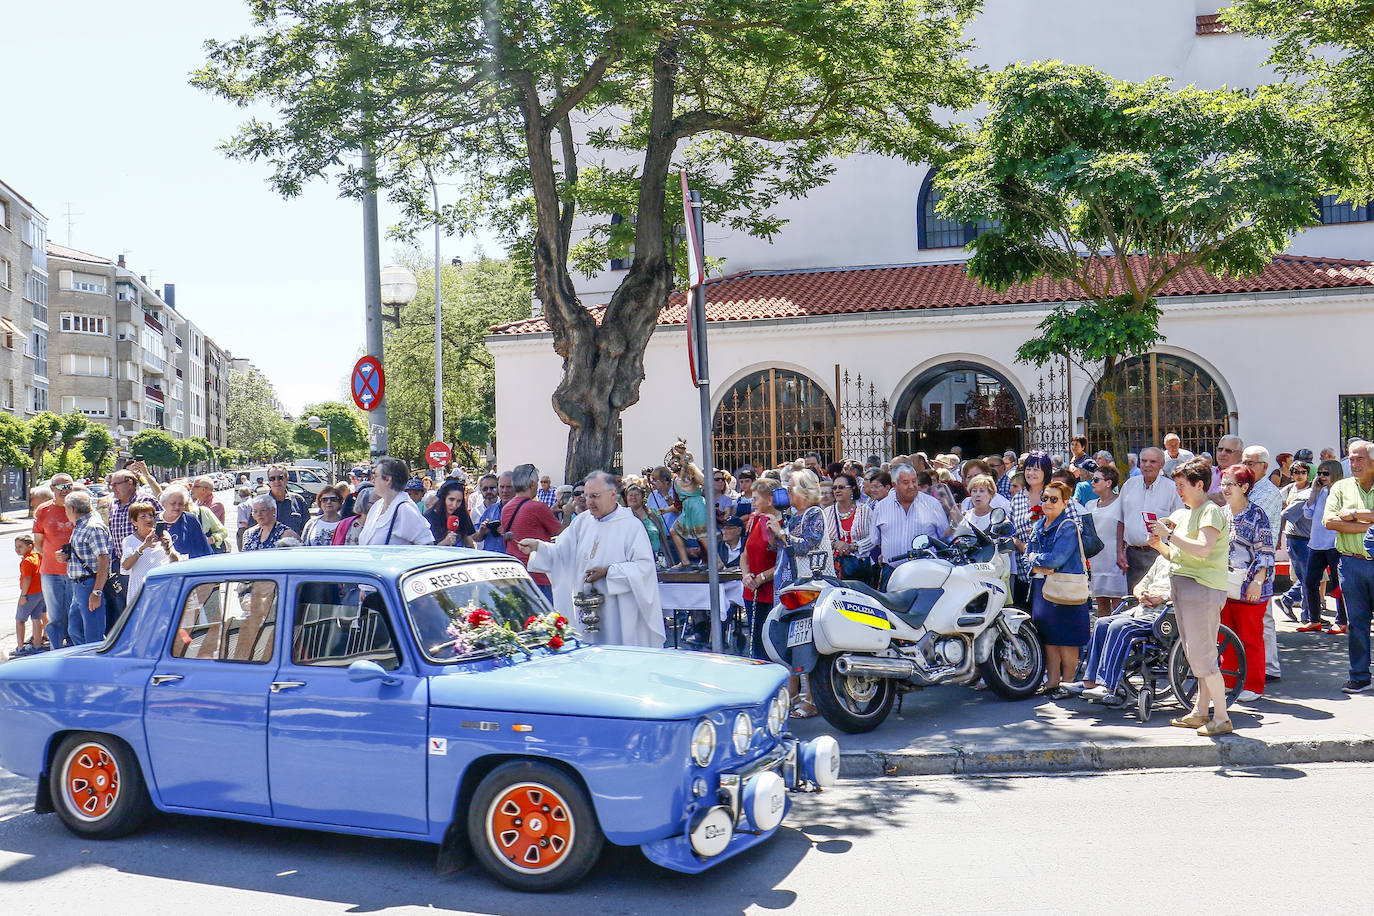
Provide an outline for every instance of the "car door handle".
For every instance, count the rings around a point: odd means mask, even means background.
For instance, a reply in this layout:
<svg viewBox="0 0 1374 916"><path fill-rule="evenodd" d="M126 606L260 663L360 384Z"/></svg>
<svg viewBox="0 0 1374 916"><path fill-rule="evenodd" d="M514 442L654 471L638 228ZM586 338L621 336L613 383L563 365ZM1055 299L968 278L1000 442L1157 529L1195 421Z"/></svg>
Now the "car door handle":
<svg viewBox="0 0 1374 916"><path fill-rule="evenodd" d="M160 674L152 676L151 681L152 686L159 686L163 684L182 680L184 676L177 674Z"/></svg>
<svg viewBox="0 0 1374 916"><path fill-rule="evenodd" d="M270 686L271 692L275 694L287 689L306 686L306 682L296 681L282 681L280 682L273 682Z"/></svg>

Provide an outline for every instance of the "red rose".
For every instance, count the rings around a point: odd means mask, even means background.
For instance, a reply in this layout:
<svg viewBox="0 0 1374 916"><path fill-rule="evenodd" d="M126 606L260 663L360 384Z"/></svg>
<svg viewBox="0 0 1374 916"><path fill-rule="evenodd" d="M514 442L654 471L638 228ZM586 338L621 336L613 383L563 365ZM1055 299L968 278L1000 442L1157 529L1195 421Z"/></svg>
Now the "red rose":
<svg viewBox="0 0 1374 916"><path fill-rule="evenodd" d="M561 615L557 615L555 618L555 626L560 629L564 628L568 625L568 621Z"/></svg>
<svg viewBox="0 0 1374 916"><path fill-rule="evenodd" d="M547 645L552 650L558 650L563 645L563 641L559 636L554 636L549 639Z"/></svg>
<svg viewBox="0 0 1374 916"><path fill-rule="evenodd" d="M1037 505L1030 509L1030 519L1033 521L1040 519L1042 516L1042 507Z"/></svg>
<svg viewBox="0 0 1374 916"><path fill-rule="evenodd" d="M537 618L535 615L530 615L525 622L526 629L536 622Z"/></svg>
<svg viewBox="0 0 1374 916"><path fill-rule="evenodd" d="M466 621L469 626L476 627L491 622L492 618L490 613L484 609L478 608L468 614Z"/></svg>

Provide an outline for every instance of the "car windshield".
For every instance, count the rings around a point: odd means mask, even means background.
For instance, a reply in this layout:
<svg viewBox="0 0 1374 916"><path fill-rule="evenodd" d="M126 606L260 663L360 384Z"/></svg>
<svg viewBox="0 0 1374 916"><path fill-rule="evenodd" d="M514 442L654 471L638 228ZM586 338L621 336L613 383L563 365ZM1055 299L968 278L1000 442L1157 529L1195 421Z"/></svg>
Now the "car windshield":
<svg viewBox="0 0 1374 916"><path fill-rule="evenodd" d="M448 662L508 653L503 647L530 646L547 642L547 636L523 632L529 619L554 613L519 562L480 561L447 565L418 572L403 580L400 586L407 612L423 652L433 661Z"/></svg>

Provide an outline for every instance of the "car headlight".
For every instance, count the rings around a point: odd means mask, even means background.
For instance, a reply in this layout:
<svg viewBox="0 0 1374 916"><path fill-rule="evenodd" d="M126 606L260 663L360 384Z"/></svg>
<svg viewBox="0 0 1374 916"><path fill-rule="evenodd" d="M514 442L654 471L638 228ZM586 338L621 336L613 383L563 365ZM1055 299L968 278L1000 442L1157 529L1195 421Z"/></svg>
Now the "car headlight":
<svg viewBox="0 0 1374 916"><path fill-rule="evenodd" d="M735 717L732 729L732 744L737 755L743 755L748 751L753 734L753 728L748 713L741 712Z"/></svg>
<svg viewBox="0 0 1374 916"><path fill-rule="evenodd" d="M780 735L787 719L789 710L789 696L785 687L779 689L779 691L770 704L767 715L766 724L767 731L771 736L776 737Z"/></svg>
<svg viewBox="0 0 1374 916"><path fill-rule="evenodd" d="M691 752L693 760L698 767L706 767L715 753L716 739L715 729L707 719L702 719L697 724L692 735Z"/></svg>

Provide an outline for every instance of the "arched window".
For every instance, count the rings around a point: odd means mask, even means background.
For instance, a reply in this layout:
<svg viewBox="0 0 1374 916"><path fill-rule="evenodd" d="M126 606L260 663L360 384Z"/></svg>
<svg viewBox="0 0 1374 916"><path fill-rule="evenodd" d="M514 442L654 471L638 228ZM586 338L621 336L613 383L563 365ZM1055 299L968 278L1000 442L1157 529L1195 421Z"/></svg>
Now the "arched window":
<svg viewBox="0 0 1374 916"><path fill-rule="evenodd" d="M828 462L835 454L835 409L832 401L818 384L806 376L791 370L772 368L752 373L734 384L721 400L713 419L713 448L717 466L733 470L745 464L753 464L759 468L775 467L783 462L804 456L808 452L817 452Z"/></svg>
<svg viewBox="0 0 1374 916"><path fill-rule="evenodd" d="M926 174L918 196L918 249L930 249L952 247L963 247L992 226L993 222L986 220L960 224L939 216L935 208L942 196L932 183L935 173L933 169Z"/></svg>
<svg viewBox="0 0 1374 916"><path fill-rule="evenodd" d="M1214 450L1218 438L1229 433L1229 411L1224 394L1211 376L1194 362L1172 354L1150 353L1126 360L1118 365L1119 393L1116 399L1116 411L1124 428L1129 451L1136 452L1147 446L1162 446L1164 436L1172 431L1180 436L1183 447L1195 453ZM1086 411L1087 430L1091 450L1111 449L1106 401L1096 389L1089 399Z"/></svg>
<svg viewBox="0 0 1374 916"><path fill-rule="evenodd" d="M1371 208L1367 205L1355 205L1348 201L1340 201L1338 195L1328 194L1318 199L1317 207L1320 223L1324 225L1352 223L1368 221L1371 217Z"/></svg>
<svg viewBox="0 0 1374 916"><path fill-rule="evenodd" d="M1019 450L1022 445L1026 414L1025 406L1009 381L990 368L973 362L955 361L939 365L923 373L910 383L899 398L895 415L897 454L948 452L957 444L966 456L999 453L1009 448Z"/></svg>

